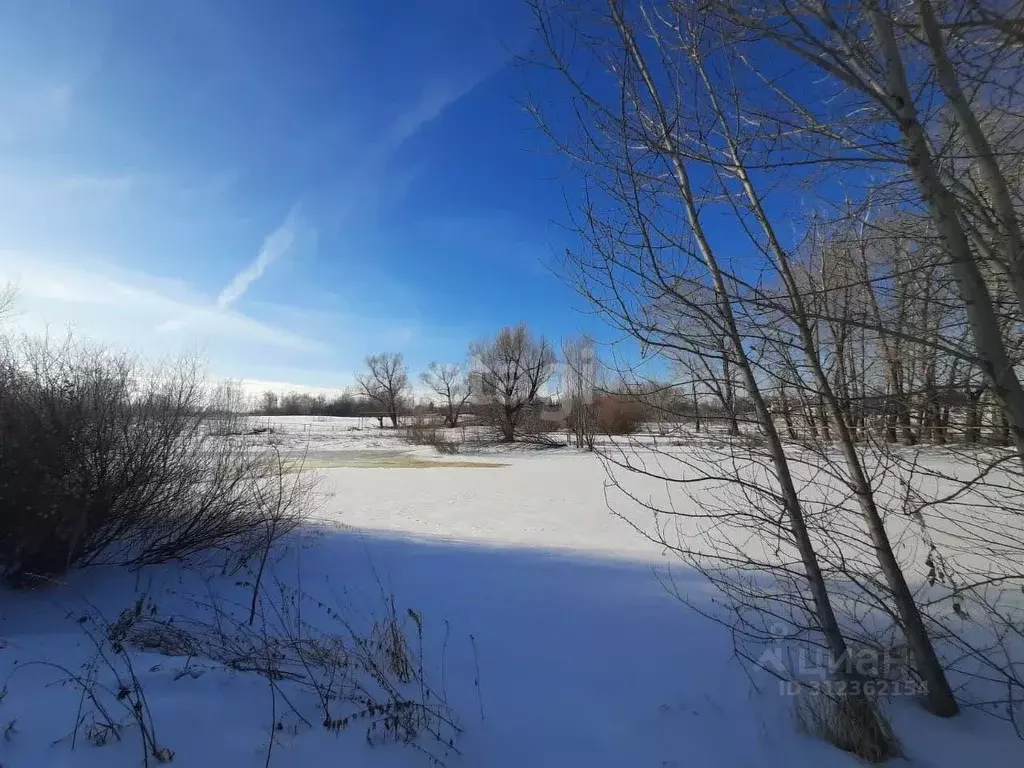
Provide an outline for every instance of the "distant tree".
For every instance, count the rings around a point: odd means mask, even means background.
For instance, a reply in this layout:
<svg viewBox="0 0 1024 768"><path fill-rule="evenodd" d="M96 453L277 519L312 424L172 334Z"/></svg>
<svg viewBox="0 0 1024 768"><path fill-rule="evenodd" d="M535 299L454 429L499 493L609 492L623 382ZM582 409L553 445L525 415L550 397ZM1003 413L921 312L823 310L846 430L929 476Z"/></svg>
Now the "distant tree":
<svg viewBox="0 0 1024 768"><path fill-rule="evenodd" d="M278 408L278 395L269 389L260 395L259 408L261 413L269 415L275 413Z"/></svg>
<svg viewBox="0 0 1024 768"><path fill-rule="evenodd" d="M373 402L363 396L354 394L350 392L346 392L327 404L325 411L326 415L331 415L345 417L355 417L363 415L375 409Z"/></svg>
<svg viewBox="0 0 1024 768"><path fill-rule="evenodd" d="M495 426L499 428L506 443L514 441L516 432L529 408L537 403L539 390L553 376L556 360L555 352L545 337L534 338L524 323L513 327L503 328L494 339L481 340L471 345L470 352L474 360L474 377L481 402L487 406L485 410Z"/></svg>
<svg viewBox="0 0 1024 768"><path fill-rule="evenodd" d="M563 411L570 431L578 448L594 449L597 424L594 397L597 381L597 361L594 342L589 336L584 335L577 338L564 341L562 345L563 369L562 384Z"/></svg>
<svg viewBox="0 0 1024 768"><path fill-rule="evenodd" d="M420 378L429 388L441 398L441 406L444 410L446 426L453 427L458 426L458 421L464 407L472 393L472 388L469 375L465 367L457 363L443 364L432 362Z"/></svg>
<svg viewBox="0 0 1024 768"><path fill-rule="evenodd" d="M15 284L9 282L0 288L0 320L4 320L14 311L14 307L17 299L18 289Z"/></svg>
<svg viewBox="0 0 1024 768"><path fill-rule="evenodd" d="M368 356L365 361L368 371L356 376L359 392L377 405L391 421L394 427L398 427L398 418L409 392L409 379L403 356L399 353L382 353Z"/></svg>
<svg viewBox="0 0 1024 768"><path fill-rule="evenodd" d="M307 393L290 392L282 396L280 403L280 412L284 415L312 415L312 399Z"/></svg>

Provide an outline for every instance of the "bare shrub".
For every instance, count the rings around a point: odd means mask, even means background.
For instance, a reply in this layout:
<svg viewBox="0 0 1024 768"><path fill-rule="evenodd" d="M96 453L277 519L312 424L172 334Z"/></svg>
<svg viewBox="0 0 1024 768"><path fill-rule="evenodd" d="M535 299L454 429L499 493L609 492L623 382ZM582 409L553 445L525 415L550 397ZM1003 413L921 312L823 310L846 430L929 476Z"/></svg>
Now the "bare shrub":
<svg viewBox="0 0 1024 768"><path fill-rule="evenodd" d="M234 437L259 433L260 428L255 426L249 413L251 407L242 390L240 382L232 380L226 380L216 384L208 396L206 405L209 421L208 431L212 434L224 437Z"/></svg>
<svg viewBox="0 0 1024 768"><path fill-rule="evenodd" d="M442 436L438 435L436 439L432 444L435 449L438 453L446 455L456 455L459 451L458 444L451 440Z"/></svg>
<svg viewBox="0 0 1024 768"><path fill-rule="evenodd" d="M833 694L816 687L801 687L796 698L796 716L798 724L803 730L826 740L838 748L851 753L864 760L874 763L883 762L891 758L902 757L902 748L890 725L874 701L864 695L844 694Z"/></svg>
<svg viewBox="0 0 1024 768"><path fill-rule="evenodd" d="M126 355L85 347L69 339L57 345L47 340L6 341L0 348L0 507L0 573L14 584L84 565L106 563L141 565L183 558L210 549L229 550L242 560L263 549L266 536L279 537L297 526L305 509L304 478L289 475L246 442L217 436L214 429L220 422L197 363L187 361L148 371Z"/></svg>
<svg viewBox="0 0 1024 768"><path fill-rule="evenodd" d="M58 663L46 661L32 661L21 663L14 668L8 681L21 670L31 667L48 667L61 673L60 683L78 689L79 701L72 729L66 738L74 750L80 736L93 746L100 747L122 741L125 729L132 725L138 730L144 766L149 766L151 762L170 763L175 754L158 740L152 712L125 640L137 623L156 612L155 605L142 595L113 622L109 622L100 611L90 604L76 622L93 646L94 652L78 672Z"/></svg>
<svg viewBox="0 0 1024 768"><path fill-rule="evenodd" d="M427 445L433 447L438 453L446 455L454 455L459 453L459 445L446 435L445 431L435 424L429 423L418 417L414 422L406 427L406 441L414 445Z"/></svg>
<svg viewBox="0 0 1024 768"><path fill-rule="evenodd" d="M409 644L397 615L392 597L387 604L387 613L382 619L375 622L370 634L370 645L377 652L379 665L393 674L400 683L409 683L413 680L415 673Z"/></svg>
<svg viewBox="0 0 1024 768"><path fill-rule="evenodd" d="M552 411L540 402L536 402L522 410L519 414L515 440L525 450L538 449L563 448L567 446L564 432L561 431L565 424L559 412ZM507 442L498 432L500 442ZM558 417L556 421L553 417Z"/></svg>
<svg viewBox="0 0 1024 768"><path fill-rule="evenodd" d="M367 618L348 606L328 605L272 577L274 589L258 591L257 622L247 621L248 606L209 594L182 596L196 608L187 616L164 616L144 609L130 625L125 642L147 651L187 658L186 667L199 657L234 671L255 673L266 679L275 698L281 698L298 720L309 726L319 722L324 729L337 733L362 726L370 744L396 742L415 747L437 765L451 753L459 754L454 742L461 731L447 702L445 690L435 690L427 681L424 654L424 617L416 610L397 611L394 596L382 593L382 607ZM238 585L257 589L254 576Z"/></svg>

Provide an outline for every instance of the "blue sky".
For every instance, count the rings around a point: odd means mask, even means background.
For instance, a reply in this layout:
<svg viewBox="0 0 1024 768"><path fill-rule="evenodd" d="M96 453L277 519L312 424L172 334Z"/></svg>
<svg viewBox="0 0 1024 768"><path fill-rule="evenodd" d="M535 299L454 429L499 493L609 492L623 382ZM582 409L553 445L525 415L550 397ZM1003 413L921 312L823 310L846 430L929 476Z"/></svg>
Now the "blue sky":
<svg viewBox="0 0 1024 768"><path fill-rule="evenodd" d="M555 339L592 325L578 299L544 268L564 248L563 235L551 221L564 219L564 162L552 155L522 108L523 76L512 58L531 44L529 18L517 0L441 0L387 4L330 0L160 0L0 4L0 273L21 289L15 324L28 331L75 329L76 334L159 357L199 349L214 374L278 386L345 387L368 352L402 351L415 373L432 360L459 360L470 340L522 319Z"/></svg>

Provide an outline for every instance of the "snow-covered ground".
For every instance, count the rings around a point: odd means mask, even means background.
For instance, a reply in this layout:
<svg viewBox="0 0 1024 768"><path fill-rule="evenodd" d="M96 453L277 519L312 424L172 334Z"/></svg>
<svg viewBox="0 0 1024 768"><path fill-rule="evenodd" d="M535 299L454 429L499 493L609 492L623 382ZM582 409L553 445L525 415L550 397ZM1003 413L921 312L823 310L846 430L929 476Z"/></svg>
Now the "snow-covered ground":
<svg viewBox="0 0 1024 768"><path fill-rule="evenodd" d="M673 561L607 510L604 467L593 456L570 451L514 451L453 457L466 466L430 466L439 457L426 448L409 446L367 421L274 418L268 437L283 449L339 458L322 464L316 524L286 540L273 565L273 577L323 603L368 613L380 608L382 591L394 594L399 613L413 608L424 623L424 665L434 687L444 691L464 730L444 764L469 768L753 766L856 766L859 761L796 728L792 702L770 679L750 679L733 656L729 634L668 596L659 577ZM99 610L112 621L143 592L158 603L160 615L190 611L188 594L247 601L248 589L237 576L164 565L131 575L113 568L72 574L65 585L30 591L0 591L0 685L7 681L0 707L0 767L75 766L125 768L142 763L136 728L126 727L121 742L98 747L79 736L74 751L68 736L85 704L65 671L25 662L54 661L75 674L92 654L81 616ZM193 659L130 651L160 744L173 751L175 766L265 766L272 731L275 735L269 765L402 768L431 765L426 755L400 743L371 747L355 727L336 734L297 721L260 676ZM1006 724L972 710L948 722L933 719L909 699L894 699L886 707L911 763L919 766L1024 765L1024 745ZM675 582L694 600L713 598L700 578L673 565ZM411 466L365 461L366 452L419 457ZM292 701L302 711L315 712L316 701ZM664 484L650 481L649 494L665 494ZM636 524L650 522L637 510Z"/></svg>
<svg viewBox="0 0 1024 768"><path fill-rule="evenodd" d="M267 430L264 436L267 443L278 446L283 450L295 451L366 450L392 449L396 447L397 435L389 428L385 429L379 428L377 419L368 417L348 418L316 416L283 416L263 417L255 416L248 419L253 427Z"/></svg>

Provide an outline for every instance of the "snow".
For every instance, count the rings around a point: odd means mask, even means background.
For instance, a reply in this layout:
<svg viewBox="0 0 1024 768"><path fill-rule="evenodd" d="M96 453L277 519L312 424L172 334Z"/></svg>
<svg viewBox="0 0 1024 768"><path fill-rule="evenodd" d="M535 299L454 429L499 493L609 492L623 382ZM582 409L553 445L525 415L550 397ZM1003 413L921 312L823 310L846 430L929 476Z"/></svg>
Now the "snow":
<svg viewBox="0 0 1024 768"><path fill-rule="evenodd" d="M629 558L643 561L660 559L660 552L638 536L632 535L625 524L608 513L604 496L605 472L598 461L568 453L544 453L529 455L506 455L499 459L505 466L490 468L445 468L406 472L399 485L390 470L341 468L325 472L323 489L344 502L332 505L323 517L363 529L486 544L569 551L613 558Z"/></svg>
<svg viewBox="0 0 1024 768"><path fill-rule="evenodd" d="M604 467L593 456L572 451L513 451L484 457L503 466L352 466L352 456L402 451L430 462L437 455L401 443L393 433L332 419L275 418L272 436L284 450L342 452L339 467L319 470L322 499L315 523L283 541L272 568L275 577L330 605L340 603L362 615L380 608L380 589L393 593L400 613L411 607L423 615L427 672L434 687L443 687L464 731L444 764L474 768L752 766L856 766L859 761L796 729L792 703L770 679L749 678L734 657L728 632L670 597L661 581L670 565L677 586L698 602L714 598L700 577L681 568L607 509ZM129 726L121 743L69 746L80 697L73 686L53 684L66 675L52 668L22 664L44 659L77 671L91 651L79 620L87 601L112 621L143 592L159 603L161 614L189 612L188 594L207 594L245 602L248 590L217 570L170 565L132 573L103 568L69 575L65 584L31 591L0 591L0 685L7 680L7 694L0 703L0 731L13 720L9 739L0 735L0 764L5 768L56 766L127 768L142 763L137 730ZM328 734L315 719L311 728L272 712L272 697L263 678L197 660L131 651L161 744L174 751L174 766L264 766L273 721L285 721L270 753L269 765L407 767L431 765L423 754L400 743L371 747L357 730ZM919 766L1010 765L1024 762L1024 746L1006 724L972 710L951 721L937 721L908 699L893 699L886 707L910 761ZM667 494L664 484L648 480L650 495ZM638 509L633 522L643 527L651 521ZM477 463L482 457L465 455L457 460ZM297 702L312 714L315 701ZM198 674L179 675L188 663Z"/></svg>
<svg viewBox="0 0 1024 768"><path fill-rule="evenodd" d="M288 451L386 450L396 448L397 436L392 430L379 428L377 419L368 417L284 416L252 417L251 421L254 427L270 429L265 436L266 442Z"/></svg>

